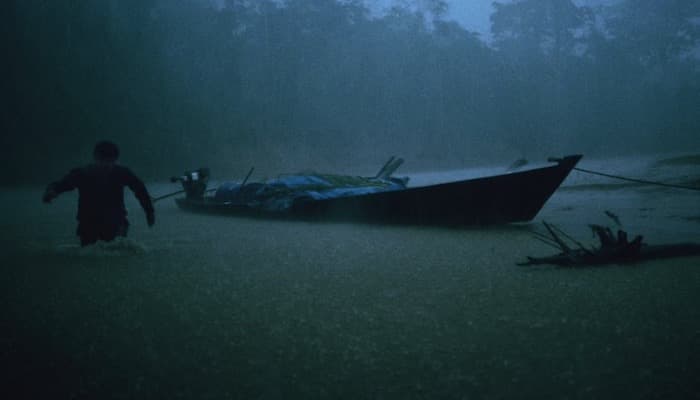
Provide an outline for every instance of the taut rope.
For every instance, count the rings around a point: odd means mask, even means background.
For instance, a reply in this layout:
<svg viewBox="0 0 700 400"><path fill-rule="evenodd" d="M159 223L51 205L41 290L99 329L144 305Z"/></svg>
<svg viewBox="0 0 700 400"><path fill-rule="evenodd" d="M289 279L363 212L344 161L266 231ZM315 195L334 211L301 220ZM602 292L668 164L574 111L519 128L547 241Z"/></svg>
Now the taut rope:
<svg viewBox="0 0 700 400"><path fill-rule="evenodd" d="M586 169L575 167L574 170L590 174L602 176L610 178L633 182L638 183L681 189L691 190L696 191L700 191L700 187L687 186L646 180L631 178L615 175L600 172Z"/></svg>

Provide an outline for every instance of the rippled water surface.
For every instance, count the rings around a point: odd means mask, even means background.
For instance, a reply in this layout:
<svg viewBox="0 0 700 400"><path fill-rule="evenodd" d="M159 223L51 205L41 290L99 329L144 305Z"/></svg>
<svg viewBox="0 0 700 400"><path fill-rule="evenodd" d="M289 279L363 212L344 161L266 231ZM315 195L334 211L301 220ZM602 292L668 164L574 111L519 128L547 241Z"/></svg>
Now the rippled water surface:
<svg viewBox="0 0 700 400"><path fill-rule="evenodd" d="M30 398L236 398L253 399L328 398L699 398L700 340L700 257L690 257L588 269L526 268L514 265L528 255L543 256L554 251L531 236L545 219L584 241L593 242L587 223L613 223L602 212L614 211L630 234L644 234L648 243L700 242L700 196L699 192L622 185L574 173L532 223L482 229L274 221L194 215L179 211L170 199L157 204L157 225L149 230L135 200L129 195L131 230L127 240L80 249L74 234L75 194L66 194L47 207L40 202L40 188L8 188L0 196L5 215L0 221L3 256L2 269L3 328L0 332L0 349L6 372L0 382ZM619 164L584 160L581 166L693 183L700 175L695 164L655 164L648 160ZM171 185L151 184L153 195L169 192Z"/></svg>

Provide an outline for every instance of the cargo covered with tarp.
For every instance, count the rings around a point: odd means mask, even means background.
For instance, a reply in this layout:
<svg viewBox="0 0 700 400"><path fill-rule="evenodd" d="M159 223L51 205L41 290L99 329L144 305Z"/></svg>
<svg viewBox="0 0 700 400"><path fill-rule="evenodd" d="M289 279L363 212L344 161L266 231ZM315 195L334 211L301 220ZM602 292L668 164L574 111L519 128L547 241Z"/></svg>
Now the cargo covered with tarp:
<svg viewBox="0 0 700 400"><path fill-rule="evenodd" d="M260 207L270 211L283 211L289 208L295 200L302 199L320 200L363 195L385 191L405 189L407 180L395 178L388 179L326 174L305 174L303 175L284 175L258 183L243 185L237 182L225 182L219 185L214 195L216 201Z"/></svg>

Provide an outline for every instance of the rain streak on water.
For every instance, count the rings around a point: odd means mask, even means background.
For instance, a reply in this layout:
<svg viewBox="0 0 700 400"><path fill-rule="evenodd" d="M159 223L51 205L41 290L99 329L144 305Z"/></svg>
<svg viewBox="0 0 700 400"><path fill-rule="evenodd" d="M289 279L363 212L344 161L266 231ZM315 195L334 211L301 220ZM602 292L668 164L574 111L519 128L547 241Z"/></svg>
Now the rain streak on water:
<svg viewBox="0 0 700 400"><path fill-rule="evenodd" d="M482 229L277 221L195 215L179 211L170 198L157 204L157 224L150 231L134 198L128 194L131 228L128 240L81 249L74 235L75 194L65 194L48 207L39 203L41 188L16 188L3 191L0 200L7 213L0 223L4 255L2 289L6 326L0 334L4 358L11 368L3 380L32 394L71 393L76 397L168 398L481 398L526 397L641 398L651 393L671 393L680 398L699 394L694 372L700 368L700 312L697 307L700 279L700 259L694 257L588 269L525 268L514 265L529 255L548 255L553 251L531 237L545 219L586 242L593 241L587 223L613 224L603 211L616 213L629 234L643 234L649 244L700 240L700 213L698 192L632 185L574 172L532 223ZM699 163L655 159L582 161L580 166L630 176L697 185L700 179ZM414 184L464 176L463 171L412 175ZM172 185L155 183L148 186L154 196L172 190Z"/></svg>

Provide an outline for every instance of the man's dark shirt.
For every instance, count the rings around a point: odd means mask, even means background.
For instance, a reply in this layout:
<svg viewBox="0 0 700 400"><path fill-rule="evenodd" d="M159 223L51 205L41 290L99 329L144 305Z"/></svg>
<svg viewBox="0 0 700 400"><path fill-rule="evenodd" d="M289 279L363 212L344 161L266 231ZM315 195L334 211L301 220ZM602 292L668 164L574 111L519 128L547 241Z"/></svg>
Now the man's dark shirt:
<svg viewBox="0 0 700 400"><path fill-rule="evenodd" d="M50 185L49 188L54 190L57 194L77 188L79 192L78 211L77 218L81 223L103 225L101 224L116 225L128 224L126 217L127 213L124 203L124 186L129 187L134 193L147 215L153 215L153 205L144 183L127 168L119 165L107 165L93 164L88 166L74 169L61 180Z"/></svg>

